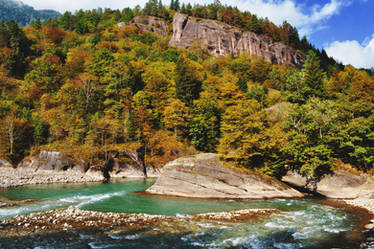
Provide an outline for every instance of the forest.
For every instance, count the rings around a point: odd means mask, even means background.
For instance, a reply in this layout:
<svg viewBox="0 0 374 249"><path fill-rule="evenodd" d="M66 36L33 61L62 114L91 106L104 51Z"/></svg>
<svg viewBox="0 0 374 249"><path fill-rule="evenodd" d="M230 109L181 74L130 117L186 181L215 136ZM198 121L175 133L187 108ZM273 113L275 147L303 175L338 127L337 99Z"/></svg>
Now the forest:
<svg viewBox="0 0 374 249"><path fill-rule="evenodd" d="M150 0L144 7L126 8L122 10L99 9L88 11L66 12L60 17L43 21L37 19L28 27L21 27L14 21L0 22L0 156L16 164L26 156L42 150L59 151L94 164L102 164L112 151L134 150L142 153L146 166L158 167L180 156L199 152L217 152L228 164L258 171L281 178L289 169L297 170L311 179L317 179L340 165L348 164L367 172L374 170L374 77L366 71L339 64L314 47L304 38L300 39L296 29L286 22L279 27L269 21L231 7L223 6L218 2L205 6L180 5L177 0L166 6L156 0ZM238 56L214 57L197 46L187 50L167 46L171 35L165 37L127 25L121 28L116 24L129 21L137 15L152 15L161 17L170 22L176 11L202 18L210 18L265 35L307 53L303 68L292 68L282 65L273 65L264 59L244 53Z"/></svg>

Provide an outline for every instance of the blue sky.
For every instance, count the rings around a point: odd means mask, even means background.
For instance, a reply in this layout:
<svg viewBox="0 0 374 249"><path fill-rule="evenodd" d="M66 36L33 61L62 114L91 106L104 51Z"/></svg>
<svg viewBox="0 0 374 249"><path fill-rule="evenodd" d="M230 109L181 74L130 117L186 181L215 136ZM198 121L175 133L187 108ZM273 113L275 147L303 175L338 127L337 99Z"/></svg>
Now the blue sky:
<svg viewBox="0 0 374 249"><path fill-rule="evenodd" d="M370 68L374 67L374 27L373 23L374 7L374 0L325 0L327 1L316 0L221 0L222 3L234 6L238 6L240 10L248 10L262 17L267 17L276 24L280 24L285 20L297 27L301 36L305 34L308 38L316 47L325 49L329 55L346 64L351 64L357 67L361 67ZM108 7L114 9L128 7L133 7L139 3L142 7L147 0L78 0L72 1L50 0L23 0L23 2L32 6L38 9L49 8L55 9L61 12L68 10L73 11L79 9L90 9L100 7ZM214 0L190 0L191 3L209 4ZM163 4L168 4L170 0L163 0ZM188 2L188 0L179 0L182 2Z"/></svg>

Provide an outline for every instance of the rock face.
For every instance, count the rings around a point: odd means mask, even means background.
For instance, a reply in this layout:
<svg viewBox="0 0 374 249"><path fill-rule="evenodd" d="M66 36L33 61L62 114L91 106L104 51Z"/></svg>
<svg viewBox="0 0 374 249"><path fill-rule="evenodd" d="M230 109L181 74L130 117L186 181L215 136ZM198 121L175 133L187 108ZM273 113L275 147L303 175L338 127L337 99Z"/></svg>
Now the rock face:
<svg viewBox="0 0 374 249"><path fill-rule="evenodd" d="M301 197L304 195L273 178L260 175L255 173L251 174L227 168L222 165L217 154L201 154L187 158L180 158L165 165L162 170L161 175L153 186L150 187L146 192L152 194L170 195L175 196L203 198L236 198L247 199L280 198L290 198Z"/></svg>
<svg viewBox="0 0 374 249"><path fill-rule="evenodd" d="M41 151L38 156L33 156L27 157L20 162L17 168L30 168L36 170L34 171L41 170L51 170L60 171L73 170L77 170L83 173L87 171L89 166L82 159L80 163L75 163L70 156L63 154L59 152L53 152Z"/></svg>
<svg viewBox="0 0 374 249"><path fill-rule="evenodd" d="M173 20L173 35L168 45L179 47L188 48L195 42L198 42L207 48L210 54L218 56L224 56L232 54L237 55L245 51L252 55L262 57L274 64L285 64L289 66L295 66L299 67L303 65L306 56L302 53L294 50L279 42L275 42L267 36L260 35L247 31L242 31L234 27L227 24L219 23L215 21L205 19L201 20L179 13L175 13Z"/></svg>
<svg viewBox="0 0 374 249"><path fill-rule="evenodd" d="M15 168L7 161L3 159L0 159L0 188L19 186L33 184L56 183L91 182L108 180L105 175L102 165L90 165L83 160L79 159L74 160L71 156L58 152L41 151L38 155L29 156L23 159ZM108 171L109 176L115 178L144 177L143 168L135 162L130 160L126 163L117 159L114 159L114 164ZM149 167L147 170L147 177L159 177L159 170Z"/></svg>
<svg viewBox="0 0 374 249"><path fill-rule="evenodd" d="M141 166L134 163L128 163L117 160L116 159L113 168L109 173L110 177L119 178L144 177L143 169ZM156 168L148 167L147 168L147 176L150 177L159 177L160 173L160 170Z"/></svg>
<svg viewBox="0 0 374 249"><path fill-rule="evenodd" d="M317 184L317 192L320 194L330 198L340 198L344 199L365 198L374 198L374 179L365 174L356 175L346 170L336 170L333 175L327 175L320 180ZM300 175L295 172L289 172L282 180L296 186L304 187L306 183L306 179Z"/></svg>
<svg viewBox="0 0 374 249"><path fill-rule="evenodd" d="M166 21L157 17L151 16L138 16L134 18L130 21L130 25L133 25L139 28L139 29L154 32L163 36L165 36L168 34L169 26L166 22Z"/></svg>
<svg viewBox="0 0 374 249"><path fill-rule="evenodd" d="M144 30L152 32L165 36L168 34L169 27L168 23L164 20L157 17L151 16L138 16L133 18L130 22L131 23L126 23L122 22L117 24L120 28L130 25L130 26L134 26L140 29L140 30Z"/></svg>

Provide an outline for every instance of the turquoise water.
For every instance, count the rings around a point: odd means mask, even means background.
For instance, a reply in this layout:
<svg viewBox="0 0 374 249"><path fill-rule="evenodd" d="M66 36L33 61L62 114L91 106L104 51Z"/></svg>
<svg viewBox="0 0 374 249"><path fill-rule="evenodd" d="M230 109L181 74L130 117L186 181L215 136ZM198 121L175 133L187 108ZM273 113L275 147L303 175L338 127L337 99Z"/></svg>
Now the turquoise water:
<svg viewBox="0 0 374 249"><path fill-rule="evenodd" d="M116 231L109 229L70 231L60 232L58 236L42 235L35 237L20 238L19 243L13 239L0 238L0 248L20 248L24 247L35 248L251 248L255 249L280 248L358 248L359 241L357 229L360 217L353 213L343 209L322 204L318 199L302 199L294 200L280 199L260 201L206 200L149 196L137 193L146 189L153 184L155 180L129 180L104 184L100 183L90 184L67 184L31 186L0 191L0 197L12 200L17 206L0 209L0 219L11 217L23 214L73 206L81 209L106 212L137 213L157 214L180 217L176 224L165 224L160 227L146 227L139 231ZM210 212L230 211L249 208L277 208L284 212L255 220L235 223L223 222L184 222L185 215Z"/></svg>

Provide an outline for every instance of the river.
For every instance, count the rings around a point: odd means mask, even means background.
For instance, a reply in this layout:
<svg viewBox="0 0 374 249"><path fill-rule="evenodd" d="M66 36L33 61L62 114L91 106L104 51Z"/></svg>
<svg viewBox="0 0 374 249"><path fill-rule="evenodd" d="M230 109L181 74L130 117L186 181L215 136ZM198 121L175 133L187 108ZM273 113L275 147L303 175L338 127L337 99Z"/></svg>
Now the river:
<svg viewBox="0 0 374 249"><path fill-rule="evenodd" d="M349 249L358 248L361 240L361 234L360 225L364 216L345 207L330 205L326 201L315 198L291 199L253 200L238 201L232 200L209 200L148 196L141 193L155 182L153 180L122 180L117 182L105 183L40 185L0 190L0 197L17 205L0 209L0 220L20 215L72 206L80 209L104 212L129 213L145 213L180 217L178 224L165 224L149 228L121 231L113 231L93 229L68 230L52 235L47 233L16 238L0 238L0 248L136 248L247 248L260 249L277 248L282 249L311 248L345 248ZM278 209L282 212L255 219L236 222L214 221L205 221L183 222L183 218L193 214L239 210L252 208Z"/></svg>

